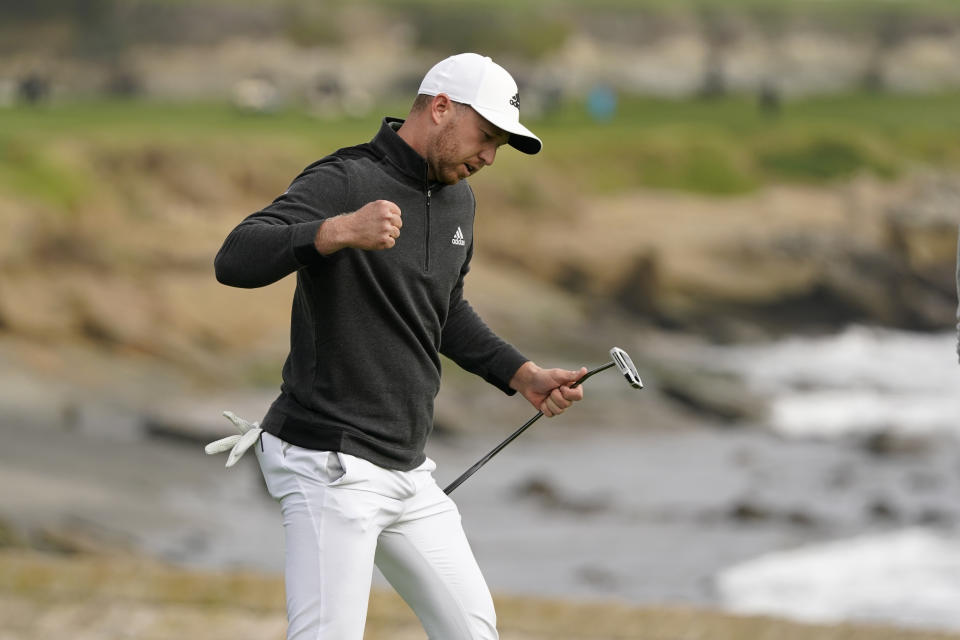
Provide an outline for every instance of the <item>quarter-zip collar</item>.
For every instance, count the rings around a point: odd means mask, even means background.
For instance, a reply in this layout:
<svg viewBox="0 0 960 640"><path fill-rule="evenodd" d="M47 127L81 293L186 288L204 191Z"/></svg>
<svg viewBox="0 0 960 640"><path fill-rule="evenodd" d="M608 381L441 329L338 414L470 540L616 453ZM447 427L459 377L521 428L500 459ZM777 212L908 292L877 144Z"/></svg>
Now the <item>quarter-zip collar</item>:
<svg viewBox="0 0 960 640"><path fill-rule="evenodd" d="M385 117L380 129L371 142L372 146L387 160L405 175L415 180L417 185L423 188L429 188L430 184L427 178L428 168L426 160L415 150L411 147L398 135L397 130L403 124L404 120L399 118Z"/></svg>

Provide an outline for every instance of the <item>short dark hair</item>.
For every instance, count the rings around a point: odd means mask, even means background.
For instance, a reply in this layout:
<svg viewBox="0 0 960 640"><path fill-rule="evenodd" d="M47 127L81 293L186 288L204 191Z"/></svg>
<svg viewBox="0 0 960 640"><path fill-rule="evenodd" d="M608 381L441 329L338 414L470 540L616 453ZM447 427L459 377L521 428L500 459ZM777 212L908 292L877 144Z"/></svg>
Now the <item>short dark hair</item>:
<svg viewBox="0 0 960 640"><path fill-rule="evenodd" d="M422 111L427 108L434 96L429 95L425 94L418 94L413 103L411 109L411 113L414 113Z"/></svg>

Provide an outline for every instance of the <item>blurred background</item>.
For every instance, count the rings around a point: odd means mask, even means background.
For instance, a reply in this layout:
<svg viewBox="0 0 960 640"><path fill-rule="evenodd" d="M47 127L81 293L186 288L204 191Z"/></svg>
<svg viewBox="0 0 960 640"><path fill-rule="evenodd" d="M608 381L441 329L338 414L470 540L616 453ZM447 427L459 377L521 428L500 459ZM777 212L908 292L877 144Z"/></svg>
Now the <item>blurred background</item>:
<svg viewBox="0 0 960 640"><path fill-rule="evenodd" d="M575 637L575 622L541 636L513 604L529 597L627 605L665 616L676 608L722 612L716 618L685 618L682 637L721 637L736 613L823 625L884 624L896 638L960 632L960 380L955 337L957 228L960 223L960 5L952 0L644 0L477 2L420 0L38 0L0 2L0 542L0 629L4 638L57 637L213 637L211 616L242 592L249 600L218 628L229 637L282 637L282 533L277 508L265 493L253 455L231 470L202 453L202 444L232 432L223 409L258 421L278 391L294 278L251 292L217 284L211 261L230 228L277 197L304 166L337 148L370 140L384 115L403 117L427 68L447 55L468 50L491 55L518 79L524 119L546 145L536 158L503 149L494 166L470 180L478 200L475 261L466 295L494 329L543 366L598 366L614 344L629 351L648 388L633 392L612 373L590 379L584 403L558 419L539 423L456 492L466 529L513 637ZM446 363L430 453L443 486L529 417L531 408ZM371 634L382 617L386 637L405 637L392 614L372 609ZM603 638L680 637L681 630L669 636L616 628ZM264 575L263 598L238 577Z"/></svg>

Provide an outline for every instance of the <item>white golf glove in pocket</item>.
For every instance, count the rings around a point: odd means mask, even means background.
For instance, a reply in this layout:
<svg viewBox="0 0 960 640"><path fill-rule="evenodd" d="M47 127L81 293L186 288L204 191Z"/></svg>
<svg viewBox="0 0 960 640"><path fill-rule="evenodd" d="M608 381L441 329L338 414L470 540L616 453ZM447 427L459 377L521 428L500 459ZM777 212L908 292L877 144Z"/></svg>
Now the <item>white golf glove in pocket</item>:
<svg viewBox="0 0 960 640"><path fill-rule="evenodd" d="M263 430L259 428L259 422L251 423L237 416L232 411L224 411L223 415L233 423L239 430L241 434L228 436L210 443L204 449L208 455L214 455L229 450L230 452L225 466L228 468L234 465L259 438Z"/></svg>

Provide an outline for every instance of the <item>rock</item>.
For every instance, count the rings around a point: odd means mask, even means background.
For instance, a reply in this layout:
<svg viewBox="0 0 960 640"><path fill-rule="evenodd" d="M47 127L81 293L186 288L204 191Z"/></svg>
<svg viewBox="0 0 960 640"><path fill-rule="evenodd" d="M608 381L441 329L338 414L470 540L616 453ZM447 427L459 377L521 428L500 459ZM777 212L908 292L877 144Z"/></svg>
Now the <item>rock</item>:
<svg viewBox="0 0 960 640"><path fill-rule="evenodd" d="M892 522L896 522L901 519L901 515L898 509L892 505L889 501L883 498L878 498L866 506L867 514L873 521Z"/></svg>
<svg viewBox="0 0 960 640"><path fill-rule="evenodd" d="M912 436L896 432L890 428L869 435L864 438L861 445L864 450L878 457L909 455L921 455L928 452L934 444L930 439L920 436Z"/></svg>
<svg viewBox="0 0 960 640"><path fill-rule="evenodd" d="M773 518L773 514L771 510L755 503L746 501L739 501L732 506L728 512L728 517L733 520L745 523L764 521L768 521Z"/></svg>
<svg viewBox="0 0 960 640"><path fill-rule="evenodd" d="M726 424L749 422L761 422L767 413L767 406L763 399L750 391L739 377L730 373L710 371L660 363L654 374L655 386L667 397L688 409Z"/></svg>
<svg viewBox="0 0 960 640"><path fill-rule="evenodd" d="M917 524L921 526L948 526L953 524L954 518L952 514L942 509L936 508L925 508L916 517Z"/></svg>
<svg viewBox="0 0 960 640"><path fill-rule="evenodd" d="M592 587L607 590L613 590L619 585L621 581L616 574L603 568L592 566L583 566L577 572L577 577L584 583Z"/></svg>
<svg viewBox="0 0 960 640"><path fill-rule="evenodd" d="M726 513L728 519L744 524L771 523L788 525L794 527L811 528L820 524L816 516L802 509L795 509L781 510L764 505L749 499L743 499L734 503Z"/></svg>
<svg viewBox="0 0 960 640"><path fill-rule="evenodd" d="M204 444L239 432L222 414L224 410L229 410L251 422L260 422L276 395L276 391L269 391L213 394L200 398L187 397L175 398L168 398L162 405L158 404L146 410L141 417L141 427L148 436L188 441L199 444Z"/></svg>
<svg viewBox="0 0 960 640"><path fill-rule="evenodd" d="M563 495L550 480L540 477L533 477L518 486L513 492L517 497L536 500L544 509L565 511L583 515L605 510L609 507L605 498L573 498Z"/></svg>

